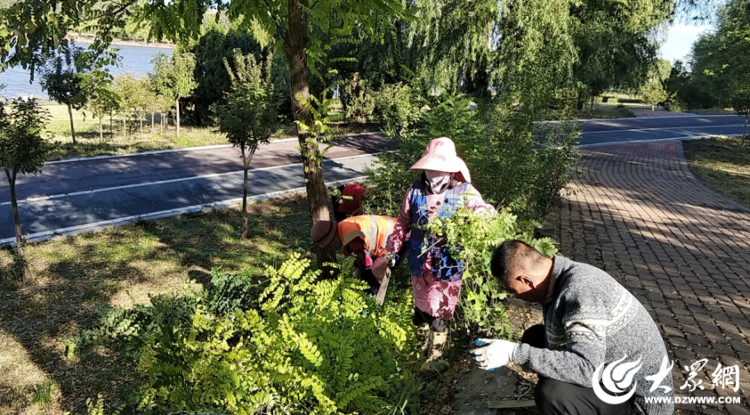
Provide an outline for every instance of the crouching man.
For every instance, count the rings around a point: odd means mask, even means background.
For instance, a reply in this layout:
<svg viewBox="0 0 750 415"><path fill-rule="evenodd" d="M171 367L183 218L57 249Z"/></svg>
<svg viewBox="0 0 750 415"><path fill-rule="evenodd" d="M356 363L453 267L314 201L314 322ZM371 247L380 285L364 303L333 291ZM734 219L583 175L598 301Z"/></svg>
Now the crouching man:
<svg viewBox="0 0 750 415"><path fill-rule="evenodd" d="M543 304L544 325L534 326L525 331L519 344L504 340L478 340L484 347L472 350L471 354L481 368L489 370L514 362L540 375L535 392L535 402L541 414L629 414L662 415L672 414L674 393L671 367L665 345L656 324L638 300L611 276L598 268L559 256L550 259L523 241L513 240L503 243L493 254L491 271L504 288L521 300Z"/></svg>

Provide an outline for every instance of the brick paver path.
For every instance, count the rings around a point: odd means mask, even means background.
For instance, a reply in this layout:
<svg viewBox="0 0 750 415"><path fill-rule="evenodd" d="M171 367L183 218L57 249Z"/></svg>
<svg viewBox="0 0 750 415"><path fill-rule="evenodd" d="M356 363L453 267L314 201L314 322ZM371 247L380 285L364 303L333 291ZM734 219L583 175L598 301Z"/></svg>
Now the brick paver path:
<svg viewBox="0 0 750 415"><path fill-rule="evenodd" d="M680 142L662 142L591 147L584 150L581 166L584 173L574 180L562 205L560 220L561 252L572 259L599 266L620 280L644 304L660 327L675 362L673 373L678 396L741 396L742 404L716 405L677 405L681 411L709 413L750 414L750 370L750 343L750 215L738 205L704 187L690 173L685 163ZM740 391L712 387L712 374L719 363L724 366L740 365ZM685 384L688 372L683 369L702 357L709 360L699 375L705 390L678 389Z"/></svg>

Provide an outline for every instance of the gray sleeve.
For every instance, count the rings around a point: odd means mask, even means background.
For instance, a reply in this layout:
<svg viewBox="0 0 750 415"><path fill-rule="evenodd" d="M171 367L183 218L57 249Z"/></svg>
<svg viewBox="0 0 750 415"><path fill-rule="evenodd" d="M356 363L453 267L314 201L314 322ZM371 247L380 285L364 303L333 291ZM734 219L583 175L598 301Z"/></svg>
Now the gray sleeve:
<svg viewBox="0 0 750 415"><path fill-rule="evenodd" d="M513 361L530 369L542 376L553 379L586 387L592 387L591 377L596 368L604 362L606 353L606 316L596 314L605 310L599 296L595 295L588 295L593 301L581 302L579 298L566 298L562 322L568 340L564 350L555 350L535 348L527 344L521 344L514 354Z"/></svg>

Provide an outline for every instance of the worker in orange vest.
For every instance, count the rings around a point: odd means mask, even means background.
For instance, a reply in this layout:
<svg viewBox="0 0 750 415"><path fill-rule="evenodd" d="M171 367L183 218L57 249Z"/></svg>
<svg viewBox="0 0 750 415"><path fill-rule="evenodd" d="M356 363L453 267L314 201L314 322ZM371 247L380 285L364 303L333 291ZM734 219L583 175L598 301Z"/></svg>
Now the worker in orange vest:
<svg viewBox="0 0 750 415"><path fill-rule="evenodd" d="M385 245L389 235L391 234L396 223L396 219L391 217L375 215L361 215L347 218L339 222L333 221L316 221L311 228L311 239L322 248L332 245L343 245L344 256L355 255L357 265L360 277L366 281L370 287L369 293L376 294L384 277L387 266Z"/></svg>

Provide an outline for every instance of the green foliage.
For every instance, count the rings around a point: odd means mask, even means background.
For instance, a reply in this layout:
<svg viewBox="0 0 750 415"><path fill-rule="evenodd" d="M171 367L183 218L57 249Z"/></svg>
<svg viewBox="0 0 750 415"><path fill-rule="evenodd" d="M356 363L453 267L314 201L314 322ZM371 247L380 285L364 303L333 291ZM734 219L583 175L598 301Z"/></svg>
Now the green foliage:
<svg viewBox="0 0 750 415"><path fill-rule="evenodd" d="M750 118L750 76L743 77L734 84L734 90L730 102L735 112L739 115L743 115L745 119L743 134L741 141L741 147L744 147L747 132L748 118Z"/></svg>
<svg viewBox="0 0 750 415"><path fill-rule="evenodd" d="M641 95L644 101L651 105L653 110L655 106L667 100L669 96L667 92L664 88L661 82L657 79L652 79L644 85L641 89Z"/></svg>
<svg viewBox="0 0 750 415"><path fill-rule="evenodd" d="M231 82L231 89L226 98L226 104L217 106L214 111L217 115L219 130L227 135L229 142L242 149L243 153L248 150L251 155L262 144L267 144L278 123L278 98L275 91L275 86L271 78L272 62L272 56L268 56L264 63L257 63L253 54L244 55L240 49L235 49L233 61L234 70L225 59L225 69L229 74Z"/></svg>
<svg viewBox="0 0 750 415"><path fill-rule="evenodd" d="M246 237L248 229L247 212L248 171L253 155L261 144L268 144L271 135L275 130L278 124L278 98L272 78L272 56L268 56L265 63L265 72L261 64L257 63L253 54L244 55L240 49L234 49L234 71L226 59L224 62L232 83L231 89L226 98L226 104L213 107L217 115L219 130L227 135L229 142L240 149L242 155L244 172L242 213L243 219L242 238Z"/></svg>
<svg viewBox="0 0 750 415"><path fill-rule="evenodd" d="M129 6L133 5L133 0L119 0L103 2L98 0L61 2L54 0L41 0L39 1L17 1L5 8L0 8L0 72L9 66L21 66L33 75L36 66L43 62L45 57L59 51L67 49L70 45L65 36L76 28L89 33L96 33L95 41L89 46L89 56L95 64L91 66L101 69L115 61L115 53L107 49L112 40L113 31L126 25L125 15L129 12Z"/></svg>
<svg viewBox="0 0 750 415"><path fill-rule="evenodd" d="M457 317L452 323L469 332L490 336L509 336L503 300L507 295L491 272L491 259L495 248L506 240L519 239L526 241L546 255L552 257L557 251L554 241L550 238L534 239L533 234L538 222L518 222L517 218L507 208L491 215L484 211L476 212L460 205L450 218L435 218L425 226L428 231L445 238L451 249L454 258L461 259L465 264L461 294Z"/></svg>
<svg viewBox="0 0 750 415"><path fill-rule="evenodd" d="M375 108L375 100L368 82L366 81L360 81L354 85L351 83L347 84L344 93L345 98L342 103L345 109L347 118L352 118L361 123L365 123L373 115Z"/></svg>
<svg viewBox="0 0 750 415"><path fill-rule="evenodd" d="M110 109L119 113L123 120L131 120L139 126L141 134L143 119L147 112L160 109L159 106L164 105L163 97L157 96L151 79L142 77L138 77L128 73L118 75L115 79L109 95L104 103L105 110ZM115 97L117 97L116 106L112 100ZM168 102L173 102L170 98Z"/></svg>
<svg viewBox="0 0 750 415"><path fill-rule="evenodd" d="M51 396L54 389L54 383L44 383L36 386L32 400L33 405L45 405L51 403L52 398Z"/></svg>
<svg viewBox="0 0 750 415"><path fill-rule="evenodd" d="M334 112L333 107L341 102L338 99L328 98L335 84L323 89L320 99L312 94L309 101L300 95L296 98L300 103L311 115L311 122L309 125L300 120L295 120L299 134L305 137L306 146L298 146L298 149L304 157L312 159L316 164L319 169L324 157L327 152L333 145L332 143L322 150L319 149L319 142L329 142L341 137L337 135L331 134L332 130L331 123L343 119L342 114ZM311 152L307 149L315 149Z"/></svg>
<svg viewBox="0 0 750 415"><path fill-rule="evenodd" d="M715 32L702 35L693 45L692 74L693 85L712 97L719 107L723 108L730 99L737 83L742 83L742 79L750 72L750 57L747 53L750 42L750 19L746 18L747 4L746 0L732 0L719 8L717 23L717 28Z"/></svg>
<svg viewBox="0 0 750 415"><path fill-rule="evenodd" d="M573 146L578 137L578 131L573 123L562 122L549 126L533 124L533 115L520 111L507 112L495 106L481 107L479 112L470 110L467 98L461 96L450 98L424 114L424 128L409 138L398 140L398 153L385 153L378 156L378 164L375 169L367 173L367 185L372 191L362 204L368 212L396 216L403 202L403 195L419 176L421 172L410 171L409 167L421 157L429 140L442 136L449 136L456 144L458 153L466 162L471 172L472 182L487 201L508 207L522 220L542 220L558 206L561 191L569 180L577 159Z"/></svg>
<svg viewBox="0 0 750 415"><path fill-rule="evenodd" d="M352 259L344 264L337 279L318 281L319 271L309 271L309 261L294 255L277 269L268 267L261 284L249 275L232 276L214 269L212 284L207 291L183 298L160 297L152 299L153 307L139 306L135 312L110 313L111 317L102 321L97 341L126 341L143 377L138 394L132 398L139 411L156 414L192 412L287 414L394 413L399 409L416 414L416 382L410 373L410 365L416 361L415 340L410 318L412 301L408 290L393 290L384 306L378 306L372 297L364 294L365 283L353 276Z"/></svg>
<svg viewBox="0 0 750 415"><path fill-rule="evenodd" d="M385 85L378 91L373 93L375 114L377 115L382 125L382 130L388 135L394 137L405 137L409 134L410 128L421 118L420 107L420 98L410 86L400 83L397 84Z"/></svg>
<svg viewBox="0 0 750 415"><path fill-rule="evenodd" d="M194 55L190 53L172 53L171 58L164 55L159 55L156 59L153 72L150 77L155 88L162 96L169 97L175 102L176 108L176 116L177 136L180 132L180 99L190 95L197 85L194 78L196 64Z"/></svg>
<svg viewBox="0 0 750 415"><path fill-rule="evenodd" d="M192 92L196 85L193 77L195 66L195 57L189 53L173 54L171 58L164 55L159 55L156 59L152 79L157 90L163 95L171 97L176 100L187 96Z"/></svg>
<svg viewBox="0 0 750 415"><path fill-rule="evenodd" d="M263 59L261 48L258 42L253 38L252 34L225 27L215 21L212 16L206 16L209 22L204 22L204 28L198 38L187 45L180 45L180 48L194 54L196 59L195 75L196 87L190 99L197 109L196 119L207 118L211 106L225 103L225 96L231 89L231 80L224 64L225 59L231 62L235 49L240 49L243 54L253 54L258 61ZM277 63L273 65L275 71L285 65ZM283 94L288 100L288 85ZM282 83L277 82L277 91Z"/></svg>
<svg viewBox="0 0 750 415"><path fill-rule="evenodd" d="M94 57L80 48L66 48L63 53L52 57L38 70L41 76L40 85L54 101L67 106L70 119L71 136L75 144L76 138L72 110L79 110L85 106L90 98L103 88L111 79L108 70L97 68Z"/></svg>
<svg viewBox="0 0 750 415"><path fill-rule="evenodd" d="M47 152L51 149L51 145L41 135L42 130L49 117L48 113L33 99L28 100L12 100L9 106L0 102L0 167L4 168L7 174L20 172L24 174L35 173L44 163Z"/></svg>

